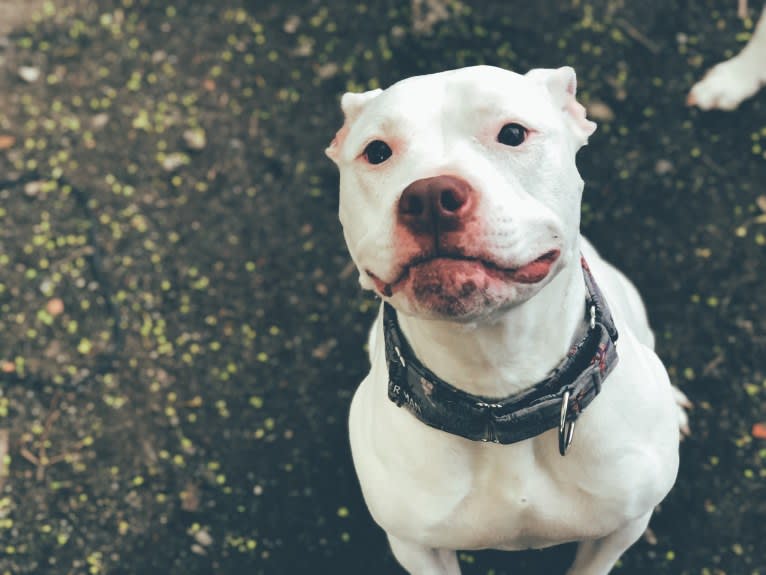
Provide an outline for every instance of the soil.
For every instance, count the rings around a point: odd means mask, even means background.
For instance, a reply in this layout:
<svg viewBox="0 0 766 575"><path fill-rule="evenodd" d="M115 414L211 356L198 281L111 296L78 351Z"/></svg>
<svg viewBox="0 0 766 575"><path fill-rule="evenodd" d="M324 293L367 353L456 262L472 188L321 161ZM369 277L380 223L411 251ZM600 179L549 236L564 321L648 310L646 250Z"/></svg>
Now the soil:
<svg viewBox="0 0 766 575"><path fill-rule="evenodd" d="M578 73L579 95L600 127L577 158L586 184L582 229L639 287L650 311L659 352L676 384L693 400L692 436L682 444L679 482L651 520L652 533L625 553L615 574L765 574L766 448L762 433L766 401L764 253L766 95L758 95L733 113L702 113L684 106L685 93L710 65L737 52L750 35L754 20L739 20L734 2L584 0L525 2L397 2L80 0L40 3L37 17L23 14L30 2L0 1L0 365L0 574L204 574L401 573L363 503L349 455L346 420L351 395L367 368L363 342L378 302L358 288L337 220L337 172L322 152L341 123L339 96L345 91L385 86L406 76L483 62L522 71L539 66L573 65ZM465 552L459 556L466 575L565 572L572 546L525 553Z"/></svg>

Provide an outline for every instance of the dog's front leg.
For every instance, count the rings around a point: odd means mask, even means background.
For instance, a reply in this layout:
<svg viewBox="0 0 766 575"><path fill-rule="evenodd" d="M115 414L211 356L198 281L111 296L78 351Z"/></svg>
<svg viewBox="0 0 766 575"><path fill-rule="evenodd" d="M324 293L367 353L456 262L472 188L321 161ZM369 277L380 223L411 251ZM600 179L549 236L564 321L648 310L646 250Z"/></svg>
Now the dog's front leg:
<svg viewBox="0 0 766 575"><path fill-rule="evenodd" d="M455 550L435 549L399 539L391 535L388 535L389 544L396 559L411 575L460 575L460 569Z"/></svg>
<svg viewBox="0 0 766 575"><path fill-rule="evenodd" d="M567 575L607 575L620 556L644 533L651 517L651 511L625 525L620 529L600 539L584 541L579 544L573 565L567 570Z"/></svg>
<svg viewBox="0 0 766 575"><path fill-rule="evenodd" d="M766 82L766 68L764 64L764 55L766 55L766 9L764 9L750 41L738 55L713 67L702 80L693 87L688 96L687 101L688 105L695 105L704 110L714 109L731 110L737 108L742 101L756 93L761 86Z"/></svg>

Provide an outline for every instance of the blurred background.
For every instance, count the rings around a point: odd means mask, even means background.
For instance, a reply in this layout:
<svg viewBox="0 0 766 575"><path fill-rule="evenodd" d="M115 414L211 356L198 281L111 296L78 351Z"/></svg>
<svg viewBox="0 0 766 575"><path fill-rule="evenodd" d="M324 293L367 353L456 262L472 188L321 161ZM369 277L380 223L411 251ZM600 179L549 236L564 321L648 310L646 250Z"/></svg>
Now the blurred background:
<svg viewBox="0 0 766 575"><path fill-rule="evenodd" d="M342 123L338 102L343 91L385 87L402 77L484 62L523 72L532 67L575 66L580 98L600 127L577 158L584 179L583 232L640 287L658 337L656 346L673 379L695 403L677 485L652 519L651 532L622 557L616 574L764 574L766 368L764 279L766 94L758 95L733 113L703 113L683 106L687 91L708 67L742 48L762 6L750 5L750 19L738 19L735 1L644 0L488 1L429 0L361 2L229 0L0 0L0 574L401 574L362 500L348 449L346 418L352 393L368 368L363 345L378 302L360 290L337 223L337 173L322 151ZM527 553L460 553L464 574L563 573L574 551L566 547Z"/></svg>

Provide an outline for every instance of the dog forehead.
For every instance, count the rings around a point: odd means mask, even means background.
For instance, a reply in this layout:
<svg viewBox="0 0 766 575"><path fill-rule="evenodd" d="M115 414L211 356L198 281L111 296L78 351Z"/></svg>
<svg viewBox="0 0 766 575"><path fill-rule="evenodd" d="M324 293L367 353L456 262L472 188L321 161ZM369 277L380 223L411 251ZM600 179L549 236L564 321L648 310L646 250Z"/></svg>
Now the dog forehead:
<svg viewBox="0 0 766 575"><path fill-rule="evenodd" d="M355 149L373 137L384 138L389 134L406 132L411 134L413 130L430 125L438 125L445 121L454 122L465 121L473 123L483 116L504 116L510 121L526 121L532 127L541 127L550 123L550 106L548 93L539 84L520 74L495 67L482 65L407 78L396 83L371 100L362 113L350 126L350 135L344 146L354 154L359 152Z"/></svg>
<svg viewBox="0 0 766 575"><path fill-rule="evenodd" d="M481 65L407 78L393 85L383 92L376 102L379 112L384 108L406 110L411 107L420 108L426 107L435 111L446 105L457 103L466 108L489 104L534 102L539 96L539 86L524 76L514 72L491 66Z"/></svg>

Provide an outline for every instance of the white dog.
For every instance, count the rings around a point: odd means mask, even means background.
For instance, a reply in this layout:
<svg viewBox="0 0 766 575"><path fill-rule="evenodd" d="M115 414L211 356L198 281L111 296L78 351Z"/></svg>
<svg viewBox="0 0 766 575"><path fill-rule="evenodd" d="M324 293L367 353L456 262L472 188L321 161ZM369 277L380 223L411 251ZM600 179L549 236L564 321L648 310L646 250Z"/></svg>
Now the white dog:
<svg viewBox="0 0 766 575"><path fill-rule="evenodd" d="M716 109L727 110L735 110L741 102L755 94L766 81L766 66L764 62L766 58L766 9L764 9L749 42L738 55L713 67L702 80L693 86L687 98L687 104L695 105L704 110Z"/></svg>
<svg viewBox="0 0 766 575"><path fill-rule="evenodd" d="M680 425L686 420L663 366L653 351L653 339L638 292L621 273L604 261L579 233L582 182L574 157L596 128L575 98L576 79L572 68L537 69L523 75L491 67L479 66L403 80L386 90L343 95L345 123L326 152L340 169L340 215L346 240L363 285L385 300L368 342L372 369L354 395L349 417L353 460L369 510L388 536L393 553L406 570L417 575L457 575L460 570L454 549L494 548L516 550L581 541L570 575L605 575L623 552L643 533L655 506L665 497L676 479Z"/></svg>

